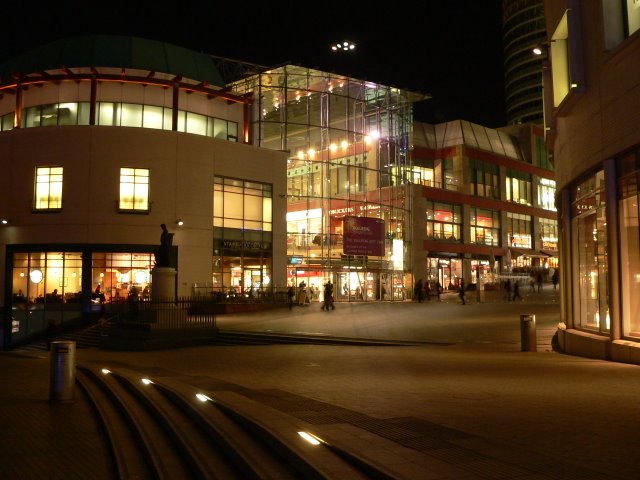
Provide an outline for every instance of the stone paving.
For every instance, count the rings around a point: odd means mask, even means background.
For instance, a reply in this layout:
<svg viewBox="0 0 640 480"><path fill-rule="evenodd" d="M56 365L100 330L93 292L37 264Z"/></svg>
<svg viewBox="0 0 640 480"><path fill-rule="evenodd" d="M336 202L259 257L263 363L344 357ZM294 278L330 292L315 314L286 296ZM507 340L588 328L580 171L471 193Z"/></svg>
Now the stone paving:
<svg viewBox="0 0 640 480"><path fill-rule="evenodd" d="M640 367L569 356L551 351L549 340L559 319L556 294L550 291L516 304L495 297L484 303L473 302L467 306L457 305L455 294L446 296L441 303L338 304L334 312L322 312L318 305L258 314L220 317L219 326L226 329L296 332L375 338L415 339L426 342L422 346L378 347L303 345L209 346L154 352L110 352L93 349L77 350L77 362L100 361L109 366L135 368L148 375L181 374L207 385L234 391L317 426L318 431L340 436L342 442L366 441L376 458L394 460L375 445L390 441L412 453L399 478L456 480L489 479L634 479L640 470L639 399L640 393ZM78 388L75 403L49 404L49 362L46 352L0 352L0 432L3 446L0 455L0 478L21 479L115 478L98 422ZM518 314L535 313L538 318L538 352L521 352Z"/></svg>

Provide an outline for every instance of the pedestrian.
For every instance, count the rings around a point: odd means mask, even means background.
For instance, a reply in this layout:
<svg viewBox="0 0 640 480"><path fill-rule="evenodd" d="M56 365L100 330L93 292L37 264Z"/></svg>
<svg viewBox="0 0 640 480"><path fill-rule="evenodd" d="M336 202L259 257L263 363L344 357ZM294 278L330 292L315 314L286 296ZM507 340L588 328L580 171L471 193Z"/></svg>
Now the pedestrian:
<svg viewBox="0 0 640 480"><path fill-rule="evenodd" d="M542 274L543 273L539 271L537 274L536 280L538 293L541 293L543 280Z"/></svg>
<svg viewBox="0 0 640 480"><path fill-rule="evenodd" d="M511 290L512 292L511 280L509 279L508 278L505 282L504 286L505 294L505 298L507 301L511 301Z"/></svg>
<svg viewBox="0 0 640 480"><path fill-rule="evenodd" d="M534 275L532 274L529 279L530 288L529 292L531 293L535 293L535 285L536 281Z"/></svg>
<svg viewBox="0 0 640 480"><path fill-rule="evenodd" d="M552 278L553 289L555 290L559 282L559 272L558 268L556 268L553 273Z"/></svg>
<svg viewBox="0 0 640 480"><path fill-rule="evenodd" d="M520 294L519 289L519 282L517 281L515 281L513 287L513 301L517 300L515 299L517 298L521 300L522 301L523 299Z"/></svg>
<svg viewBox="0 0 640 480"><path fill-rule="evenodd" d="M301 281L299 285L298 298L298 303L300 306L304 306L306 298L306 284L303 279L303 281Z"/></svg>
<svg viewBox="0 0 640 480"><path fill-rule="evenodd" d="M442 286L438 280L436 283L436 289L437 299L439 303L441 300Z"/></svg>
<svg viewBox="0 0 640 480"><path fill-rule="evenodd" d="M292 310L292 307L294 302L295 292L295 288L293 284L289 286L287 291L288 303L289 310Z"/></svg>
<svg viewBox="0 0 640 480"><path fill-rule="evenodd" d="M329 280L324 287L324 302L322 306L322 311L329 311L329 309L335 310L335 307L333 301L333 285Z"/></svg>
<svg viewBox="0 0 640 480"><path fill-rule="evenodd" d="M465 285L463 280L461 278L459 286L459 296L461 300L461 304L464 305L466 305L465 294Z"/></svg>
<svg viewBox="0 0 640 480"><path fill-rule="evenodd" d="M333 285L330 280L329 283L329 305L333 311L334 310L335 310L334 300L333 293Z"/></svg>
<svg viewBox="0 0 640 480"><path fill-rule="evenodd" d="M416 283L414 287L414 296L416 300L420 303L421 303L422 299L422 294L423 286L422 279L419 279Z"/></svg>

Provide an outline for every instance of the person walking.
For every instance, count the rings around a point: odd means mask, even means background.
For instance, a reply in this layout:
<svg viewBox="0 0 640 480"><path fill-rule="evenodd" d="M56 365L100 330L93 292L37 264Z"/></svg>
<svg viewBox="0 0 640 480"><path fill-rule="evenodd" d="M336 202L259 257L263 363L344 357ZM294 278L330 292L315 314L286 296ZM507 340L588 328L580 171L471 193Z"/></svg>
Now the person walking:
<svg viewBox="0 0 640 480"><path fill-rule="evenodd" d="M537 292L540 293L541 293L542 288L543 280L542 272L539 271L537 274L536 280L537 286Z"/></svg>
<svg viewBox="0 0 640 480"><path fill-rule="evenodd" d="M417 300L420 304L422 300L423 286L422 279L419 279L416 283L414 287L414 296L416 300Z"/></svg>
<svg viewBox="0 0 640 480"><path fill-rule="evenodd" d="M333 293L333 285L330 280L328 283L329 287L329 305L333 311L334 310L335 310L334 300Z"/></svg>
<svg viewBox="0 0 640 480"><path fill-rule="evenodd" d="M333 301L333 285L329 280L324 287L324 302L322 306L322 311L329 311L329 309L335 310L335 307Z"/></svg>
<svg viewBox="0 0 640 480"><path fill-rule="evenodd" d="M511 280L509 279L508 278L505 282L504 286L505 294L505 298L507 301L511 301L511 295L512 289Z"/></svg>
<svg viewBox="0 0 640 480"><path fill-rule="evenodd" d="M299 306L303 306L305 305L306 297L306 284L304 280L300 282L298 292L298 304Z"/></svg>
<svg viewBox="0 0 640 480"><path fill-rule="evenodd" d="M461 300L461 304L464 305L466 305L465 293L465 285L463 280L461 278L459 286L459 296Z"/></svg>
<svg viewBox="0 0 640 480"><path fill-rule="evenodd" d="M293 284L288 287L287 293L288 301L288 306L289 310L292 310L292 307L294 302L295 292L295 288Z"/></svg>
<svg viewBox="0 0 640 480"><path fill-rule="evenodd" d="M437 281L436 284L436 293L438 302L442 301L441 300L442 287L439 281Z"/></svg>
<svg viewBox="0 0 640 480"><path fill-rule="evenodd" d="M521 300L522 301L523 299L520 294L519 289L519 282L517 281L515 281L513 287L513 295L512 300L515 301L516 299L517 298Z"/></svg>
<svg viewBox="0 0 640 480"><path fill-rule="evenodd" d="M558 268L556 268L553 273L552 278L553 289L555 290L559 282L559 272Z"/></svg>

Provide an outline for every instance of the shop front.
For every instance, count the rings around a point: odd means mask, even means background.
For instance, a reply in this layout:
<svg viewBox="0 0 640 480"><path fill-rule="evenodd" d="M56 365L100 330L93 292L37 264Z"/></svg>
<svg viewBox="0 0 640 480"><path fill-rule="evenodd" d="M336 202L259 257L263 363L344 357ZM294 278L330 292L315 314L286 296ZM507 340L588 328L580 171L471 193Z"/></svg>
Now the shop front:
<svg viewBox="0 0 640 480"><path fill-rule="evenodd" d="M140 301L148 300L151 286L151 271L154 265L154 246L84 246L68 247L39 245L35 246L7 246L6 298L10 299L6 311L10 318L5 320L5 325L11 325L9 335L5 335L5 345L18 343L49 328L59 328L64 324L83 321L92 312L102 312L106 304L126 301L133 294Z"/></svg>

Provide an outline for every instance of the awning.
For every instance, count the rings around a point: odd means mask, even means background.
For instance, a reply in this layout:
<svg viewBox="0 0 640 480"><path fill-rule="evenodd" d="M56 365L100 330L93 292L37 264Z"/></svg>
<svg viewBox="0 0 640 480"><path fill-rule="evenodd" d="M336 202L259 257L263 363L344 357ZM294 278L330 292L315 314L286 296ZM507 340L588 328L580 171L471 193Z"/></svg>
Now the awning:
<svg viewBox="0 0 640 480"><path fill-rule="evenodd" d="M521 255L531 258L547 258L550 256L554 256L546 253L542 251L538 251L526 249L522 249L510 247L512 257L522 256Z"/></svg>
<svg viewBox="0 0 640 480"><path fill-rule="evenodd" d="M540 249L540 253L547 257L554 257L558 256L558 251L552 250L546 250L542 249L541 251Z"/></svg>

